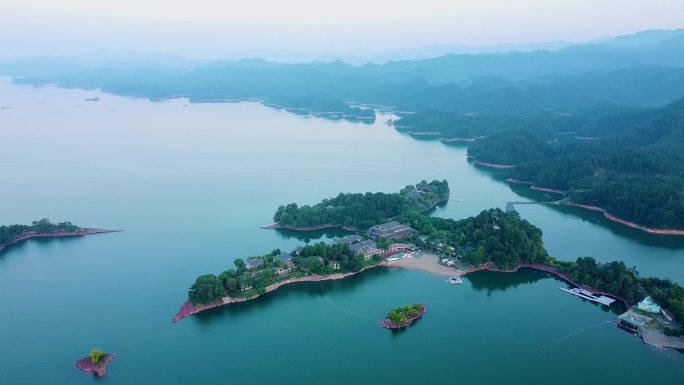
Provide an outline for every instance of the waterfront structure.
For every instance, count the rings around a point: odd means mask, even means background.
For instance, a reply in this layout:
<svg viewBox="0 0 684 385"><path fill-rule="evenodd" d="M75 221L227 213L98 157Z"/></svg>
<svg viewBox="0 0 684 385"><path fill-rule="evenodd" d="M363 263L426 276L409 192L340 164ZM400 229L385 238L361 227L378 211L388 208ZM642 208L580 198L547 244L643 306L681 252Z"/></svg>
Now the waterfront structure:
<svg viewBox="0 0 684 385"><path fill-rule="evenodd" d="M412 236L417 232L409 226L401 224L397 221L393 221L371 227L368 232L371 239L396 239L407 238Z"/></svg>
<svg viewBox="0 0 684 385"><path fill-rule="evenodd" d="M352 245L363 241L365 239L364 238L358 235L350 235L340 238L336 239L332 241L332 244L345 244Z"/></svg>
<svg viewBox="0 0 684 385"><path fill-rule="evenodd" d="M415 244L411 243L394 243L389 246L389 250L390 252L403 251L414 252L419 250L419 249Z"/></svg>
<svg viewBox="0 0 684 385"><path fill-rule="evenodd" d="M334 259L329 261L329 266L334 270L338 270L341 268L341 264L340 261Z"/></svg>
<svg viewBox="0 0 684 385"><path fill-rule="evenodd" d="M647 317L639 314L635 312L630 309L626 312L622 314L618 317L618 326L623 329L635 334L641 335L643 326L651 320Z"/></svg>
<svg viewBox="0 0 684 385"><path fill-rule="evenodd" d="M373 255L377 255L382 253L383 251L379 249L374 241L370 240L367 240L350 245L350 250L355 253L363 256L365 260L369 260Z"/></svg>
<svg viewBox="0 0 684 385"><path fill-rule="evenodd" d="M282 262L283 266L284 266L289 269L293 267L294 266L292 256L288 254L283 253L274 257L274 261L278 261Z"/></svg>
<svg viewBox="0 0 684 385"><path fill-rule="evenodd" d="M264 263L263 259L259 258L249 258L244 261L245 265L248 270L252 270L256 269L262 265L264 264Z"/></svg>

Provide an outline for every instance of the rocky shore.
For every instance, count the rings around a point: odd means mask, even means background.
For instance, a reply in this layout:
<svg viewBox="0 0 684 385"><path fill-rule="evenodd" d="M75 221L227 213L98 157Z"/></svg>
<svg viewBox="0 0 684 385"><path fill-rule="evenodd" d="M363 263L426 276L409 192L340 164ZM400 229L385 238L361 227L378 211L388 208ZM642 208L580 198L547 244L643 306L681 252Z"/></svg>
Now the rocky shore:
<svg viewBox="0 0 684 385"><path fill-rule="evenodd" d="M61 231L51 232L38 232L30 231L23 234L19 236L4 244L0 244L0 251L10 246L19 242L33 238L46 238L69 237L83 236L97 234L110 233L124 231L122 230L118 230L96 229L87 228L80 231L70 232Z"/></svg>
<svg viewBox="0 0 684 385"><path fill-rule="evenodd" d="M555 202L539 202L544 203L577 207L592 211L601 212L606 219L636 229L652 234L665 235L684 235L684 230L674 229L659 229L647 227L618 217L610 213L606 210L600 207L576 203L574 203L566 199ZM555 189L536 186L531 182L508 178L506 181L510 183L530 185L529 189L545 192L556 193L566 195L566 191Z"/></svg>
<svg viewBox="0 0 684 385"><path fill-rule="evenodd" d="M387 318L379 323L383 328L396 330L397 329L401 329L409 326L422 317L426 312L426 307L423 305L421 309L418 309L416 314L411 316L406 316L406 322L399 323L391 321L389 318Z"/></svg>
<svg viewBox="0 0 684 385"><path fill-rule="evenodd" d="M559 202L558 205L561 205L578 207L592 211L601 212L606 219L625 225L629 227L643 231L648 233L662 235L684 235L684 230L672 229L659 229L651 228L637 224L615 216L611 214L604 209L599 207L568 202Z"/></svg>
<svg viewBox="0 0 684 385"><path fill-rule="evenodd" d="M369 266L357 272L341 273L326 275L311 275L287 279L275 283L266 287L263 294L255 294L243 297L231 297L227 296L218 301L212 303L201 305L195 305L186 300L183 304L172 320L173 323L177 322L186 317L218 307L230 304L248 301L259 297L267 293L274 291L283 286L299 282L317 282L343 279L350 276L354 275L374 267L381 266L379 265Z"/></svg>
<svg viewBox="0 0 684 385"><path fill-rule="evenodd" d="M498 164L480 161L478 160L471 159L472 163L475 165L492 168L499 169L508 169L513 168L516 166L514 165Z"/></svg>
<svg viewBox="0 0 684 385"><path fill-rule="evenodd" d="M111 362L117 355L114 353L109 353L104 357L96 364L92 363L90 358L88 357L83 358L76 362L76 366L81 370L85 372L94 372L97 376L101 377L106 375L106 371L108 366Z"/></svg>

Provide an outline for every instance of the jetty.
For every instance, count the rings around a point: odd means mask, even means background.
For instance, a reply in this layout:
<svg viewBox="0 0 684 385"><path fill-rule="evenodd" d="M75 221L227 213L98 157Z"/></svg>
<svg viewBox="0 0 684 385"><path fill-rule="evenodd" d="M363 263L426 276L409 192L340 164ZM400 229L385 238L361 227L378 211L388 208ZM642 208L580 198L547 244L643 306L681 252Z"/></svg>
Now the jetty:
<svg viewBox="0 0 684 385"><path fill-rule="evenodd" d="M595 294L587 290L582 289L578 288L568 289L564 288L560 288L560 290L567 292L571 294L587 300L599 303L603 305L609 306L616 301L615 299L602 295L597 297Z"/></svg>

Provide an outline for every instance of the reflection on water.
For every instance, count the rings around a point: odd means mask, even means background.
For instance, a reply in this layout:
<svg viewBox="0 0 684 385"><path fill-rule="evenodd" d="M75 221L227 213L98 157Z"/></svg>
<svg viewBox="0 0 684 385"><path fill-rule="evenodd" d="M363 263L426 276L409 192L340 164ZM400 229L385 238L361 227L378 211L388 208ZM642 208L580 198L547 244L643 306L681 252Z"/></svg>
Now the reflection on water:
<svg viewBox="0 0 684 385"><path fill-rule="evenodd" d="M267 293L256 299L220 307L206 312L200 313L193 317L204 323L209 323L227 316L234 317L248 316L281 302L291 299L304 297L317 298L321 298L329 294L334 294L335 296L344 295L360 289L369 282L381 279L391 273L391 269L384 267L376 267L344 279L331 281L313 282L300 282L283 286L272 292Z"/></svg>
<svg viewBox="0 0 684 385"><path fill-rule="evenodd" d="M295 239L309 244L313 240L318 240L324 238L330 239L335 238L339 238L352 233L340 228L331 228L309 231L299 231L288 229L274 229L283 239ZM273 231L272 229L267 231Z"/></svg>
<svg viewBox="0 0 684 385"><path fill-rule="evenodd" d="M550 274L532 269L522 269L515 273L504 273L485 271L481 271L469 274L464 277L471 285L474 290L486 292L489 296L498 291L504 291L510 288L514 288L519 286L532 284L540 280L549 278Z"/></svg>
<svg viewBox="0 0 684 385"><path fill-rule="evenodd" d="M479 271L465 276L465 279L469 281L473 289L480 292L485 292L489 298L496 292L502 292L523 285L531 285L538 281L551 278L559 282L559 287L569 287L565 282L554 276L548 273L533 269L523 268L517 272L511 273L484 271ZM577 300L594 306L606 312L611 312L615 314L621 314L626 310L623 304L619 301L614 302L610 307L600 305L600 304L577 297Z"/></svg>

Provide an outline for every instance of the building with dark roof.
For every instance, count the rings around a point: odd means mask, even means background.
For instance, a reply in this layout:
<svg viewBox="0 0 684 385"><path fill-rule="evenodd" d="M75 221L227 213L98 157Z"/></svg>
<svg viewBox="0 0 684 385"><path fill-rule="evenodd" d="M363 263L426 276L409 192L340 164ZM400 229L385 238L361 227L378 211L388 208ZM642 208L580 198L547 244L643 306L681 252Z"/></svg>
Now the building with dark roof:
<svg viewBox="0 0 684 385"><path fill-rule="evenodd" d="M292 256L288 254L283 253L274 257L274 261L278 261L282 262L285 267L291 268L293 265L293 261Z"/></svg>
<svg viewBox="0 0 684 385"><path fill-rule="evenodd" d="M259 258L249 258L244 261L247 269L251 270L255 269L264 264L264 263L263 259Z"/></svg>
<svg viewBox="0 0 684 385"><path fill-rule="evenodd" d="M353 253L361 255L367 260L369 259L374 255L383 253L377 246L375 242L371 240L364 240L366 241L359 242L352 245L349 248Z"/></svg>
<svg viewBox="0 0 684 385"><path fill-rule="evenodd" d="M369 237L373 239L398 239L410 237L414 235L416 231L410 227L402 224L396 221L394 221L374 226L369 229Z"/></svg>
<svg viewBox="0 0 684 385"><path fill-rule="evenodd" d="M358 235L347 235L347 236L340 238L338 238L332 241L333 244L346 244L350 245L355 244L364 240L364 238Z"/></svg>

